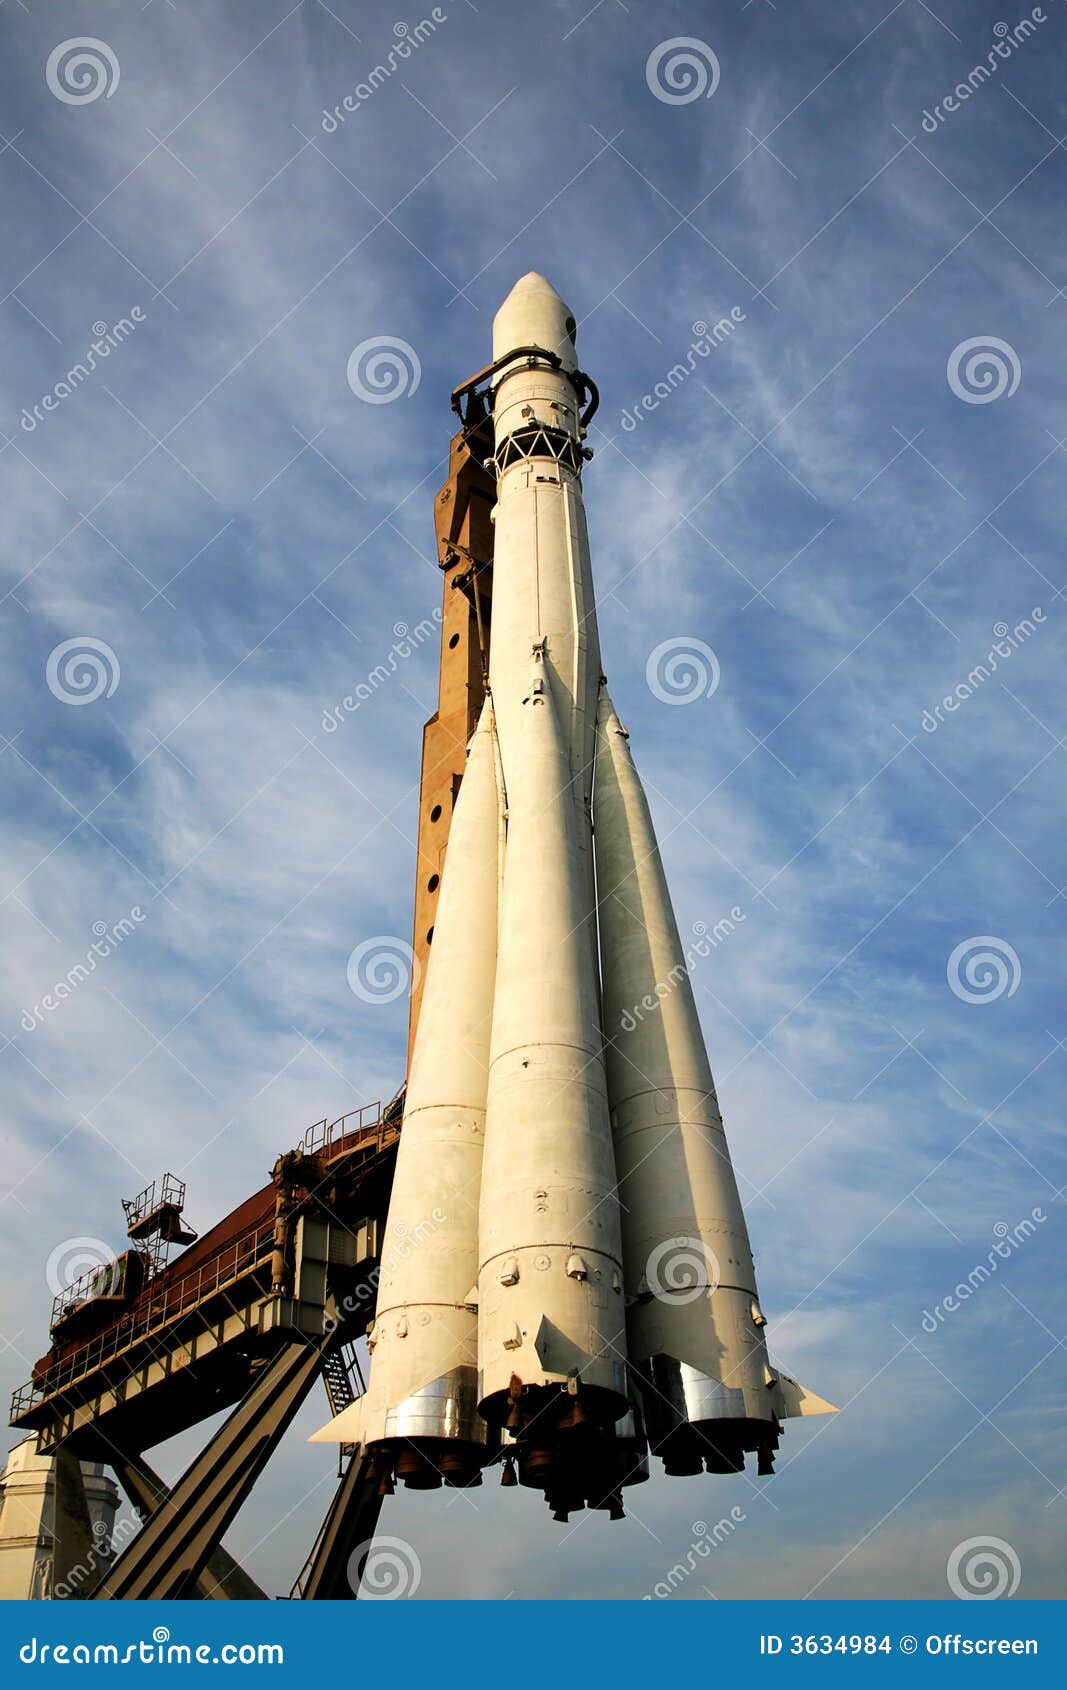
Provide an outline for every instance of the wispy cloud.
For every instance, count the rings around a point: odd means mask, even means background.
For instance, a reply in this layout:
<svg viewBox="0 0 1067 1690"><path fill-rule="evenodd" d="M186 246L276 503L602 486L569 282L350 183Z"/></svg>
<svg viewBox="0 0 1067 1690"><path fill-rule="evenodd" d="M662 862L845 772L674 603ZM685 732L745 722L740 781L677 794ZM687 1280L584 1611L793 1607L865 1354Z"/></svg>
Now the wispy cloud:
<svg viewBox="0 0 1067 1690"><path fill-rule="evenodd" d="M405 1004L362 1005L345 980L355 943L409 928L421 724L436 702L433 640L331 736L321 719L439 599L429 503L445 471L451 385L485 362L494 307L523 269L547 270L576 308L582 359L604 394L586 481L605 663L649 791L684 933L741 905L746 921L693 972L757 1251L774 1355L846 1409L815 1429L791 1426L773 1484L736 1487L748 1519L684 1596L936 1594L956 1543L992 1531L1016 1547L1026 1596L1052 1594L1064 1458L1046 1428L1062 1401L1062 1001L1052 942L1065 910L1060 842L1063 493L1059 94L1048 69L1066 24L1057 0L1042 33L933 136L921 116L986 51L991 28L961 1L869 0L840 17L814 5L722 9L702 23L722 67L715 97L672 108L649 94L644 64L657 42L695 27L686 8L462 6L332 135L319 122L388 49L397 19L377 4L214 8L196 23L178 6L96 6L92 25L122 66L112 97L66 105L44 80L50 50L84 27L75 6L4 12L8 90L0 178L13 216L3 281L3 764L8 802L1 840L0 1053L6 1088L4 1371L13 1386L45 1345L48 1253L68 1233L118 1240L118 1201L169 1165L188 1173L190 1217L205 1226L254 1188L310 1120L394 1091L404 1064ZM633 1492L626 1528L585 1518L567 1538L513 1493L396 1498L394 1528L420 1549L423 1595L642 1595L735 1493L656 1479ZM327 1503L331 1478L297 1429L230 1536L262 1583L286 1590ZM1035 1202L1050 1218L998 1279L935 1336L921 1333L921 1313ZM715 694L672 710L645 686L648 653L678 634L711 646L722 671ZM345 377L353 347L384 334L406 340L422 367L418 391L385 407L362 404ZM954 995L945 970L960 941L985 934L1010 943L1022 963L1019 990L984 1005ZM114 693L77 708L47 689L48 654L82 634L108 643L122 670ZM1020 362L1019 390L990 404L964 403L946 378L954 348L977 335L1006 341ZM920 721L1034 605L1048 620L933 736ZM695 329L737 308L745 321L631 432L617 421L685 355ZM134 904L146 918L67 1000L28 1032L20 1020ZM95 331L138 306L146 319L30 431L19 418L66 378Z"/></svg>

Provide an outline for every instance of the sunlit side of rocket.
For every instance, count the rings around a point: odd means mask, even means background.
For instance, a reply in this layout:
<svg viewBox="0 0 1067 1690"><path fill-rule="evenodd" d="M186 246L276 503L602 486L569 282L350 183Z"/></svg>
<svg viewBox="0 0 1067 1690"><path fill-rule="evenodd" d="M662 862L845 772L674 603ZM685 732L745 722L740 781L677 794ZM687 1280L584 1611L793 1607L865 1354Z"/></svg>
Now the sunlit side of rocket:
<svg viewBox="0 0 1067 1690"><path fill-rule="evenodd" d="M472 743L452 822L417 1039L406 1093L404 1121L381 1256L374 1321L369 1334L372 1364L367 1392L313 1437L315 1441L359 1442L380 1449L385 1470L417 1489L472 1482L488 1452L490 1429L477 1411L477 1326L478 1218L497 945L501 810L492 704L487 700Z"/></svg>
<svg viewBox="0 0 1067 1690"><path fill-rule="evenodd" d="M828 1406L771 1369L749 1238L688 972L645 794L630 755L629 737L604 689L598 719L594 813L604 998L603 1013L618 1185L622 1207L630 1359L643 1390L650 1443L670 1474L743 1470L745 1451L756 1451L760 1472L771 1472L780 1419L796 1413L828 1412Z"/></svg>
<svg viewBox="0 0 1067 1690"><path fill-rule="evenodd" d="M687 970L646 800L602 677L581 481L589 380L577 369L574 317L547 280L532 272L518 282L496 316L489 382L497 492L488 698L457 799L414 1049L379 1286L369 1392L316 1437L361 1442L379 1452L385 1484L469 1483L501 1448L505 1481L541 1487L558 1519L585 1505L621 1515L620 1486L645 1477L642 1411L650 1445L669 1474L741 1471L747 1451L769 1473L783 1417L831 1409L770 1366L748 1235Z"/></svg>
<svg viewBox="0 0 1067 1690"><path fill-rule="evenodd" d="M589 1502L613 1507L610 1430L627 1408L620 1224L603 1056L596 960L590 803L600 660L580 478L582 451L573 316L545 279L532 273L518 283L494 319L493 361L503 360L493 404L497 490L490 672L508 814L480 1217L479 1350L482 1413L514 1435L519 1480L541 1486L558 1513ZM554 353L558 367L524 348Z"/></svg>

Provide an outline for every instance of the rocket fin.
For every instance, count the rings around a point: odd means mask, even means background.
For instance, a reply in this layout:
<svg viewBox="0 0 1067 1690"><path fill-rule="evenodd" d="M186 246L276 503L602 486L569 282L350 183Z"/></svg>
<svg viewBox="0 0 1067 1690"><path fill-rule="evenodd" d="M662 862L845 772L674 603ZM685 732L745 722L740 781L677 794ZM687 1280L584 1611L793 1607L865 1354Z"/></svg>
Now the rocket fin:
<svg viewBox="0 0 1067 1690"><path fill-rule="evenodd" d="M794 1379L779 1371L777 1376L780 1401L778 1412L781 1418L807 1417L840 1412L837 1407L809 1390Z"/></svg>
<svg viewBox="0 0 1067 1690"><path fill-rule="evenodd" d="M309 1437L308 1442L333 1444L350 1443L357 1444L363 1442L362 1413L365 1399L361 1397L320 1428Z"/></svg>

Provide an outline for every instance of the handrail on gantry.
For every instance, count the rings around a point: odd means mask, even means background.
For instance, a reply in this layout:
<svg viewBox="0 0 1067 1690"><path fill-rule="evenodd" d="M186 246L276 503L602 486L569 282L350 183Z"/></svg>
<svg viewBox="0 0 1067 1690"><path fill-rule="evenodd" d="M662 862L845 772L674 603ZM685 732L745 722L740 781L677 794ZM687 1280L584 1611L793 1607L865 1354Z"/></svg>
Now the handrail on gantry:
<svg viewBox="0 0 1067 1690"><path fill-rule="evenodd" d="M335 1150L340 1141L356 1137L374 1127L380 1127L382 1123L382 1107L380 1100L349 1111L332 1121L327 1116L308 1127L303 1140L303 1149L309 1153Z"/></svg>
<svg viewBox="0 0 1067 1690"><path fill-rule="evenodd" d="M13 1394L11 1408L12 1419L89 1373L203 1302L210 1296L241 1278L269 1258L273 1243L274 1223L272 1217L226 1246L215 1258L173 1282L156 1281L151 1283L142 1306L57 1360L44 1379L23 1385Z"/></svg>
<svg viewBox="0 0 1067 1690"><path fill-rule="evenodd" d="M56 1358L45 1375L16 1389L11 1400L11 1419L18 1417L126 1351L269 1261L274 1244L275 1222L273 1214L221 1248L216 1256L183 1275L177 1261L170 1277L166 1273L149 1282L127 1313L80 1345ZM327 1117L305 1130L303 1150L329 1159L354 1150L382 1151L388 1134L395 1133L397 1124L376 1100L331 1120Z"/></svg>

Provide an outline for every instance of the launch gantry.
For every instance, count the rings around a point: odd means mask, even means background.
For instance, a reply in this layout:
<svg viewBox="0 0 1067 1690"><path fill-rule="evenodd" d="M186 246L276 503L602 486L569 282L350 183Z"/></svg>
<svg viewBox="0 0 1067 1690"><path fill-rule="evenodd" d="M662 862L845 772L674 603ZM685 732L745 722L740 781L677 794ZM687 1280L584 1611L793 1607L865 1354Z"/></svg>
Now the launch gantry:
<svg viewBox="0 0 1067 1690"><path fill-rule="evenodd" d="M50 1349L12 1404L12 1420L56 1458L56 1494L65 1493L63 1563L92 1546L78 1541L80 1461L106 1462L145 1519L139 1534L96 1579L93 1598L263 1595L220 1542L316 1380L324 1381L332 1419L312 1439L340 1445L341 1481L292 1594L303 1599L354 1596L383 1497L399 1481L417 1489L481 1483L483 1467L499 1459L503 1483L541 1489L557 1520L584 1506L622 1517L622 1487L647 1477L650 1450L674 1477L743 1472L748 1454L769 1475L784 1418L834 1411L770 1363L746 1222L649 806L603 677L582 482L597 389L577 365L575 319L546 278L531 271L516 284L494 319L494 360L452 395L460 422L433 514L443 589L438 707L423 736L407 1079L394 1101L318 1124L276 1162L270 1182L199 1240L183 1226L184 1187L169 1175L126 1205L131 1249L60 1303ZM227 1408L229 1417L170 1491L144 1459L153 1446ZM352 1345L363 1336L376 1353L366 1390Z"/></svg>
<svg viewBox="0 0 1067 1690"><path fill-rule="evenodd" d="M220 1543L317 1378L322 1380L333 1416L350 1406L365 1386L353 1349L373 1317L376 1280L402 1114L402 1093L384 1110L376 1103L308 1128L299 1147L278 1158L271 1181L198 1240L183 1223L184 1185L169 1174L124 1204L132 1248L61 1293L52 1312L52 1348L11 1400L11 1424L36 1436L39 1453L54 1457L65 1497L82 1489L80 1460L100 1461L113 1471L145 1525L111 1566L96 1555L82 1508L56 1510L53 1532L61 1565L85 1567L71 1594L96 1598L147 1597L257 1598L265 1595ZM473 423L460 428L451 442L448 475L434 502L434 520L442 585L438 708L424 728L414 915L410 1041L414 1039L452 813L465 765L465 750L485 697L492 592L494 482L484 466L484 434ZM362 1451L342 1446L339 1486L291 1593L297 1599L354 1598L362 1568L348 1565L355 1547L371 1540L383 1500L380 1478ZM231 1415L171 1490L150 1467L144 1452L229 1407ZM178 1244L184 1252L168 1265L167 1248Z"/></svg>
<svg viewBox="0 0 1067 1690"><path fill-rule="evenodd" d="M145 1524L90 1591L84 1579L76 1593L100 1599L124 1597L258 1597L264 1594L221 1547L221 1540L316 1380L323 1379L331 1411L341 1412L363 1387L351 1346L364 1332L373 1308L374 1280L399 1131L399 1099L388 1109L373 1105L308 1129L301 1145L278 1159L270 1182L165 1267L98 1271L99 1294L62 1300L50 1350L12 1400L12 1424L37 1435L39 1453L55 1455L68 1486L79 1487L81 1460L103 1462L113 1473ZM303 1595L352 1596L343 1550L371 1536L381 1499L369 1496L351 1506L362 1464L349 1458L338 1492L346 1525L362 1535L339 1540L336 1525L304 1578ZM149 1465L145 1451L229 1407L231 1414L170 1491ZM78 1526L65 1522L63 1564L93 1559L92 1542L69 1543ZM131 1203L131 1237L146 1239L146 1208Z"/></svg>

